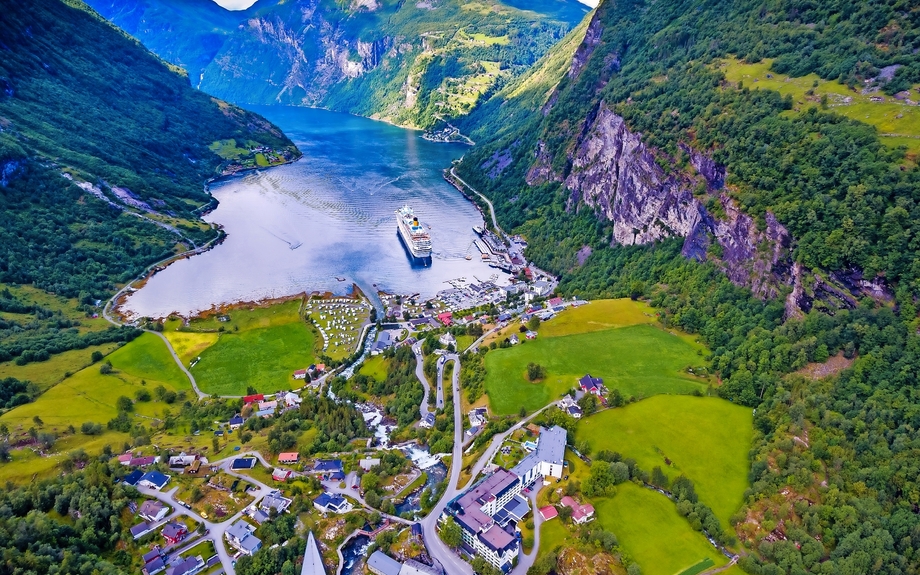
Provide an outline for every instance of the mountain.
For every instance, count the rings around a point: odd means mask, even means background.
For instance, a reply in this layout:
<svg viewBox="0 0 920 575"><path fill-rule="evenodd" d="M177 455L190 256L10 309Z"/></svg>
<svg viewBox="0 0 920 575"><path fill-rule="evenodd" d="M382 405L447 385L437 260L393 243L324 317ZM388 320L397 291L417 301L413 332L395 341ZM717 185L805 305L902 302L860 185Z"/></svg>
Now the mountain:
<svg viewBox="0 0 920 575"><path fill-rule="evenodd" d="M1 282L29 284L64 295L98 299L141 271L144 266L181 249L195 247L215 237L216 233L197 218L197 210L212 201L202 185L209 178L245 167L291 159L300 154L291 141L265 119L190 88L187 78L77 1L39 0L27 4L6 4L0 16L0 204Z"/></svg>
<svg viewBox="0 0 920 575"><path fill-rule="evenodd" d="M574 0L541 0L537 2L422 0L413 3L393 0L354 0L346 3L329 0L261 0L243 12L230 12L207 0L90 0L95 9L165 59L187 70L195 87L236 104L274 104L319 106L386 120L403 125L429 128L466 114L480 101L528 68L587 14L587 8Z"/></svg>
<svg viewBox="0 0 920 575"><path fill-rule="evenodd" d="M741 547L740 567L752 574L917 573L920 532L917 425L920 408L915 379L920 366L920 239L920 105L920 10L900 1L865 2L629 0L602 2L584 29L577 29L532 70L504 88L458 124L479 143L455 169L462 178L491 198L503 227L524 234L535 263L562 275L560 289L568 295L648 298L664 323L695 333L708 345L720 383L713 391L734 402L756 408L747 500L725 533L709 533L716 541Z"/></svg>

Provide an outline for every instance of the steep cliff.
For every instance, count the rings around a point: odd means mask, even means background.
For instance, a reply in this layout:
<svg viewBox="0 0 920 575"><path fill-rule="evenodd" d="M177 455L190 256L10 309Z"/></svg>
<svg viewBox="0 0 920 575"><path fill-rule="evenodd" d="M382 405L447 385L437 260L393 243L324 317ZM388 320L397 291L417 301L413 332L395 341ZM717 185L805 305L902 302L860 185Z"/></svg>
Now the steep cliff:
<svg viewBox="0 0 920 575"><path fill-rule="evenodd" d="M207 0L90 0L90 5L163 58L188 70L193 86L234 103L320 106L383 119L405 125L426 127L467 114L483 98L526 70L583 17L588 9L574 0L553 0L520 9L496 0L470 4L456 0L439 0L430 2L301 0L294 2L262 0L243 12L226 11Z"/></svg>
<svg viewBox="0 0 920 575"><path fill-rule="evenodd" d="M491 194L506 222L517 225L547 217L561 204L569 214L593 213L604 225L607 245L650 245L667 238L684 238L683 255L717 264L735 284L750 287L759 298L772 299L794 291L802 297L788 297L787 314L794 315L818 305L828 309L851 308L863 296L885 297L892 274L854 249L842 257L828 253L827 246L842 243L834 226L847 213L830 200L836 190L898 161L896 155L888 157L869 127L818 114L814 105L799 119L780 115L793 105L774 92L752 91L726 82L713 57L730 52L728 47L704 39L721 35L754 5L709 5L674 15L675 3L605 3L597 9L565 71L556 71L556 87L545 96L538 116L532 116L516 131L500 131L466 159L459 169ZM854 177L830 166L819 154L837 155L830 164L847 157L849 142L857 134L872 146L878 165L869 169L855 161L850 169L866 175ZM858 232L886 254L881 220ZM879 188L877 197L893 210L892 190ZM787 184L789 166L794 164L803 181ZM809 209L820 224L805 224L797 214ZM916 171L901 169L903 182L916 179ZM683 26L697 26L692 36L676 32ZM566 261L583 263L586 251ZM864 82L870 86L879 80L867 76ZM785 197L773 191L779 182ZM827 193L825 201L809 197Z"/></svg>

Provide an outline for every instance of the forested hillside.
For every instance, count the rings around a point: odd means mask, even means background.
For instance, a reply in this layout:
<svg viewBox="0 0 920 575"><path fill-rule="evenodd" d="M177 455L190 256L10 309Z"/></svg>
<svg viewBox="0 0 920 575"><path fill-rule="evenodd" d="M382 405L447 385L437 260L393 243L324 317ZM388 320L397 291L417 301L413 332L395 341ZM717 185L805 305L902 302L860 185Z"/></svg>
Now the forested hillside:
<svg viewBox="0 0 920 575"><path fill-rule="evenodd" d="M210 94L240 104L274 104L319 106L423 128L442 127L440 121L464 116L490 94L527 69L584 16L588 9L574 0L544 0L517 4L492 0L477 2L442 0L413 2L365 0L339 3L331 0L261 1L242 12L228 12L205 0L90 0L92 6L165 59L188 70L193 85Z"/></svg>
<svg viewBox="0 0 920 575"><path fill-rule="evenodd" d="M648 297L667 323L698 334L713 351L711 360L723 381L717 392L732 401L758 408L748 504L733 518L734 534L748 546L742 565L750 573L916 573L920 567L920 516L917 511L920 405L915 389L920 362L917 303L920 292L920 176L917 166L920 11L907 2L671 1L602 2L552 90L524 91L523 77L469 119L481 144L464 158L459 174L493 199L503 226L526 234L536 263L563 274L561 289L571 295Z"/></svg>
<svg viewBox="0 0 920 575"><path fill-rule="evenodd" d="M217 100L188 86L186 78L77 1L42 0L6 5L0 13L0 189L0 282L31 284L49 291L88 300L110 294L115 284L133 277L146 265L174 252L179 244L189 248L215 236L192 212L210 201L202 186L207 178L257 162L250 149L261 145L276 162L295 157L298 151L278 129L259 116Z"/></svg>

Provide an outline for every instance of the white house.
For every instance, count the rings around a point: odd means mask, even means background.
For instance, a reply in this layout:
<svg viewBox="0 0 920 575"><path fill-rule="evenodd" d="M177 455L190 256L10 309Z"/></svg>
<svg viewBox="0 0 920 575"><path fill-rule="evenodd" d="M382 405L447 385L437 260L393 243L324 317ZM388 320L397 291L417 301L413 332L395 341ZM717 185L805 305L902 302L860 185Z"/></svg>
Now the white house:
<svg viewBox="0 0 920 575"><path fill-rule="evenodd" d="M528 455L511 470L520 477L523 486L531 485L538 477L552 477L561 478L563 473L564 457L567 438L567 431L563 428L556 425L548 429L541 426L536 449Z"/></svg>

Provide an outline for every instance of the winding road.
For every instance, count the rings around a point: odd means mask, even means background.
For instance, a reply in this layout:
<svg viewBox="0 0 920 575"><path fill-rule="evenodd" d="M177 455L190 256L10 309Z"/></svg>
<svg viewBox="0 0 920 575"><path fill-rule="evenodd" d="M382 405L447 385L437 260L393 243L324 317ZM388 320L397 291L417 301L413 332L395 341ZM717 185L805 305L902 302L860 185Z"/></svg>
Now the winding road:
<svg viewBox="0 0 920 575"><path fill-rule="evenodd" d="M420 405L420 414L423 421L430 411L430 407L429 396L431 387L424 372L424 360L421 349L422 343L418 341L412 348L417 363L416 370L416 375L423 387L423 399Z"/></svg>

